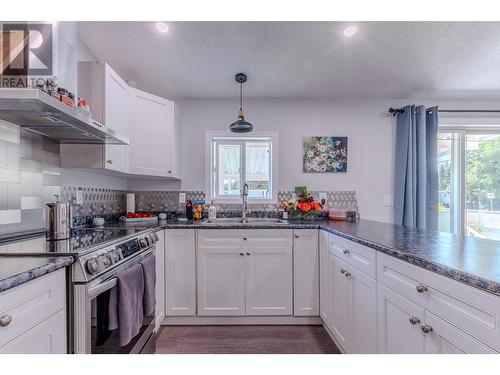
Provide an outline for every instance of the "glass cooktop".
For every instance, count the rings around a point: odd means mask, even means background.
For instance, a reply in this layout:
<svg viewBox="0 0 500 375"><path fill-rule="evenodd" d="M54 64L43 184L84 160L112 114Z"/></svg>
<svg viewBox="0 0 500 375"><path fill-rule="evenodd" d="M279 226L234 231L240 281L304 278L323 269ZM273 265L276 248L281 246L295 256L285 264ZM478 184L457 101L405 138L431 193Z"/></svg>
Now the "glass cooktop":
<svg viewBox="0 0 500 375"><path fill-rule="evenodd" d="M111 229L105 228L103 229L77 229L72 232L72 236L66 240L47 241L45 235L41 235L25 239L0 244L0 255L10 255L14 256L19 255L71 255L78 256L97 249L128 238L146 230L135 228L120 229L116 228Z"/></svg>

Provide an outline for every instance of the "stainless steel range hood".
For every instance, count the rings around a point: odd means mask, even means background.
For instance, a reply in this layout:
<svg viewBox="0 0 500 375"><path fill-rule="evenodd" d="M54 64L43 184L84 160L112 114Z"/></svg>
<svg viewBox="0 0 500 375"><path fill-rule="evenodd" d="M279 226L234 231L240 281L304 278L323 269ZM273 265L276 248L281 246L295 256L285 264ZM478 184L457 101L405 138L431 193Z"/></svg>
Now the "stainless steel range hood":
<svg viewBox="0 0 500 375"><path fill-rule="evenodd" d="M85 115L75 108L70 107L38 89L0 88L0 119L17 125L29 131L43 135L62 143L87 144L120 144L125 145L129 144L128 138Z"/></svg>

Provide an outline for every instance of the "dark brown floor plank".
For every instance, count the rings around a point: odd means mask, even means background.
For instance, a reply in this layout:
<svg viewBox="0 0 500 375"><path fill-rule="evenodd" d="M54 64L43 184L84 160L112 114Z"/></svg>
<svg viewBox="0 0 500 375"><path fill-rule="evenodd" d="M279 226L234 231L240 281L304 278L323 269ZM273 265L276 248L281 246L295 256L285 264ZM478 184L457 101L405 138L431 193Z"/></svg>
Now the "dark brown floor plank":
<svg viewBox="0 0 500 375"><path fill-rule="evenodd" d="M268 325L264 326L163 326L157 338L157 353L162 354L336 354L340 353L338 349L322 326L315 326Z"/></svg>

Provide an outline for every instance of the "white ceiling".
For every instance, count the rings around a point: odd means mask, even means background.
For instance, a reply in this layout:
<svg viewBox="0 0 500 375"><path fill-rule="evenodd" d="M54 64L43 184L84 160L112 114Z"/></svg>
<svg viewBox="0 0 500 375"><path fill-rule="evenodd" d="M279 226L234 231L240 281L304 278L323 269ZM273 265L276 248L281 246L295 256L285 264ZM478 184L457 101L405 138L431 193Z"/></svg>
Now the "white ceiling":
<svg viewBox="0 0 500 375"><path fill-rule="evenodd" d="M234 97L238 95L238 87L234 80L234 74L240 71L247 73L249 78L244 88L245 97L354 98L399 98L416 97L439 98L500 98L500 22L358 22L358 32L353 38L345 38L342 32L347 23L339 22L169 22L169 33L163 34L157 31L154 22L80 22L79 27L80 38L99 59L110 63L125 79L136 81L140 88L168 98L211 98Z"/></svg>

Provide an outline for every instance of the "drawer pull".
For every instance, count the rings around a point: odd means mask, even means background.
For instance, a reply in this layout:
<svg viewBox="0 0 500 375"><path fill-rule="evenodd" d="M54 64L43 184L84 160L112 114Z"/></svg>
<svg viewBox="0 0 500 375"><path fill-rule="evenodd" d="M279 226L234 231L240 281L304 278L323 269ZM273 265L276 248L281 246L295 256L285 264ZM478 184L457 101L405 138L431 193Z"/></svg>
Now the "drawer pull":
<svg viewBox="0 0 500 375"><path fill-rule="evenodd" d="M420 323L420 319L418 317L412 316L409 318L409 322L413 325L417 325L416 324Z"/></svg>
<svg viewBox="0 0 500 375"><path fill-rule="evenodd" d="M295 235L295 238L299 238L299 235Z"/></svg>
<svg viewBox="0 0 500 375"><path fill-rule="evenodd" d="M346 272L346 270L345 269L341 269L340 272L341 274L345 274Z"/></svg>
<svg viewBox="0 0 500 375"><path fill-rule="evenodd" d="M422 293L428 291L428 288L426 286L422 285L417 285L416 288L417 292Z"/></svg>
<svg viewBox="0 0 500 375"><path fill-rule="evenodd" d="M246 241L247 239L247 237L242 237L244 238L242 239Z"/></svg>
<svg viewBox="0 0 500 375"><path fill-rule="evenodd" d="M244 253L240 253L240 256L244 256Z"/></svg>
<svg viewBox="0 0 500 375"><path fill-rule="evenodd" d="M343 252L343 254L348 255L350 254L350 251L348 249L344 249Z"/></svg>
<svg viewBox="0 0 500 375"><path fill-rule="evenodd" d="M248 252L245 254L248 256L252 255Z"/></svg>
<svg viewBox="0 0 500 375"><path fill-rule="evenodd" d="M8 315L4 315L0 317L0 326L2 327L6 327L10 324L12 320L12 316Z"/></svg>
<svg viewBox="0 0 500 375"><path fill-rule="evenodd" d="M429 333L433 331L433 330L432 326L426 324L422 324L421 326L421 330L425 333Z"/></svg>
<svg viewBox="0 0 500 375"><path fill-rule="evenodd" d="M351 276L351 273L350 272L346 272L345 274L345 278L346 276L347 278Z"/></svg>

